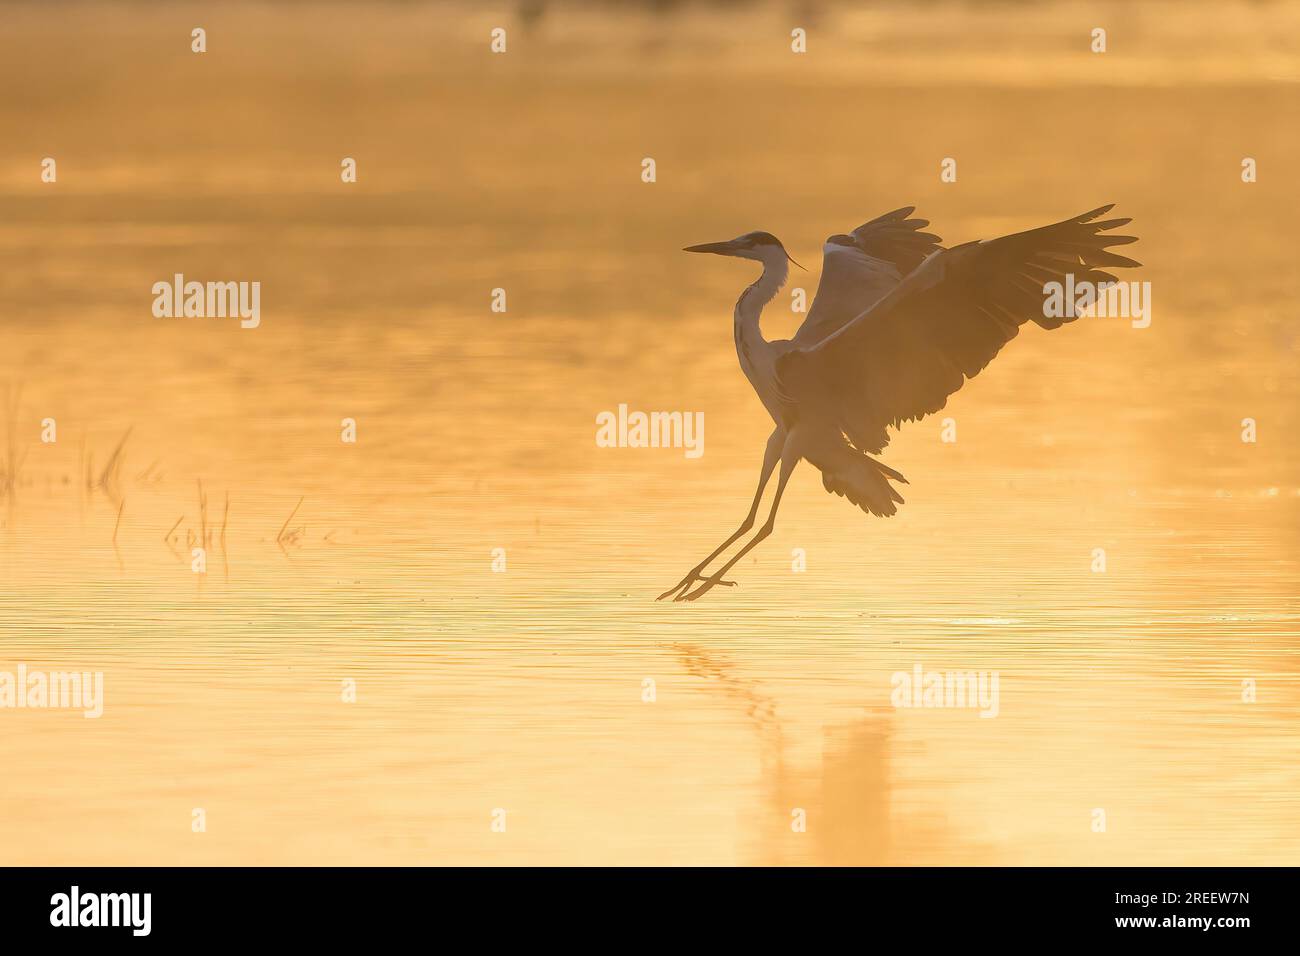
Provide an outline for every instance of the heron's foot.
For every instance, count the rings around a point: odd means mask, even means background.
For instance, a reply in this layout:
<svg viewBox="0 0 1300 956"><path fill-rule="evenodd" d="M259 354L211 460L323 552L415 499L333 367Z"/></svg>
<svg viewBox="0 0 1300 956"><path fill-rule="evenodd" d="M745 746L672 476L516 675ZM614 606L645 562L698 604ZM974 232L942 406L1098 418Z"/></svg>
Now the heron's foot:
<svg viewBox="0 0 1300 956"><path fill-rule="evenodd" d="M659 596L656 600L663 600L672 595L678 595L689 589L692 584L704 580L700 574L702 567L696 567L689 572L680 582ZM680 599L679 595L674 600Z"/></svg>
<svg viewBox="0 0 1300 956"><path fill-rule="evenodd" d="M673 600L678 601L696 601L715 586L720 585L731 587L737 586L737 582L723 579L720 572L702 580L701 586L688 593L684 593Z"/></svg>

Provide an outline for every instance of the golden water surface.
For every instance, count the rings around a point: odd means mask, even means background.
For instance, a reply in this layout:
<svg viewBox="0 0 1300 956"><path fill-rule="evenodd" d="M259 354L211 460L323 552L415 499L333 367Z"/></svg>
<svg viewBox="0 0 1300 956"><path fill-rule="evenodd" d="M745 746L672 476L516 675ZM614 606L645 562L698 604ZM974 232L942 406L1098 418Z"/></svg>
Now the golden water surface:
<svg viewBox="0 0 1300 956"><path fill-rule="evenodd" d="M11 864L647 863L652 864L1295 864L1300 846L1297 331L1300 19L1294 4L642 6L118 3L0 5L0 387L0 670L103 671L104 716L54 709L0 709L0 862ZM770 423L736 365L730 311L754 264L680 253L681 246L768 229L810 270L790 279L812 295L824 237L909 203L951 244L1053 222L1110 201L1129 216L1153 299L1150 327L1094 317L1049 334L1031 325L937 417L904 427L883 457L911 480L898 516L874 520L824 492L811 466L795 471L774 534L734 568L739 584L688 604L653 599L733 529L748 507ZM261 324L153 317L151 285L174 276L261 283ZM999 714L891 706L891 675L915 667L999 672ZM705 451L596 447L595 416L618 408L705 412ZM768 337L789 336L800 320L782 292L763 321ZM191 547L208 543L207 573L191 571ZM489 52L492 27L508 28L507 53ZM1108 52L1089 52L1094 26L1108 28ZM790 52L794 26L808 29L808 53ZM958 182L939 182L942 158L958 160ZM340 182L342 158L357 159L358 182ZM1257 159L1258 182L1241 182L1242 157ZM193 27L206 28L208 52L190 52ZM57 182L40 181L42 158L57 159ZM357 443L340 441L342 419L356 419Z"/></svg>

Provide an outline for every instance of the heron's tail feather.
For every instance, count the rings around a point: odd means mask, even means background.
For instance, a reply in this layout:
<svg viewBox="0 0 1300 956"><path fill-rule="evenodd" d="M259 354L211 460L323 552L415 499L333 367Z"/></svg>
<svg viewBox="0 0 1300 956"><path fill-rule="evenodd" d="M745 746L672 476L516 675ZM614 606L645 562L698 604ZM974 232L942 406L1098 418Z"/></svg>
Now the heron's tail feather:
<svg viewBox="0 0 1300 956"><path fill-rule="evenodd" d="M846 443L841 443L829 449L820 449L805 457L822 472L824 488L829 492L843 496L869 514L884 517L892 516L904 500L889 480L907 484L906 479L897 471L862 453Z"/></svg>

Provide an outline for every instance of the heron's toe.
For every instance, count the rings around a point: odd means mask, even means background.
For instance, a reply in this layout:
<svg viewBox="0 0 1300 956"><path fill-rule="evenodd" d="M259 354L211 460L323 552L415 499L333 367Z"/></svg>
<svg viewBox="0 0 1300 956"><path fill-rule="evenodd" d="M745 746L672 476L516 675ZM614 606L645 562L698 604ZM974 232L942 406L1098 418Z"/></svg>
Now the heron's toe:
<svg viewBox="0 0 1300 956"><path fill-rule="evenodd" d="M693 576L689 575L688 576L668 590L659 595L656 600L663 600L671 595L675 595L689 588L697 578Z"/></svg>
<svg viewBox="0 0 1300 956"><path fill-rule="evenodd" d="M674 600L682 600L693 601L697 600L709 591L713 587L720 584L727 587L737 586L738 582L722 579L719 575L704 579L700 587L689 593L685 593Z"/></svg>

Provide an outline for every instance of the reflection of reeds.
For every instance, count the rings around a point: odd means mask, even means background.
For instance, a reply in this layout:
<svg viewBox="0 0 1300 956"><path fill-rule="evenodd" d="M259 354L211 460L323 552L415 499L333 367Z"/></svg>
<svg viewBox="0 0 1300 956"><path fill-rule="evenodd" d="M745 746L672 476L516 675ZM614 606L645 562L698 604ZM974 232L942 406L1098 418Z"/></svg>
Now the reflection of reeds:
<svg viewBox="0 0 1300 956"><path fill-rule="evenodd" d="M20 454L18 444L17 423L22 387L6 385L4 401L5 435L5 456L0 465L0 498L6 498L11 505L15 499L19 475L26 452Z"/></svg>
<svg viewBox="0 0 1300 956"><path fill-rule="evenodd" d="M299 501L286 519L276 538L276 543L287 556L288 552L287 545L298 545L305 530L301 527L290 530L289 526L306 497L301 495Z"/></svg>
<svg viewBox="0 0 1300 956"><path fill-rule="evenodd" d="M209 549L210 543L207 527L207 496L203 489L201 478L196 480L199 508L199 527L198 546L202 547L205 551ZM193 539L190 546L193 547Z"/></svg>
<svg viewBox="0 0 1300 956"><path fill-rule="evenodd" d="M97 487L115 504L119 504L122 499L120 491L120 472L124 457L124 447L133 429L133 425L125 432L110 456L96 483Z"/></svg>
<svg viewBox="0 0 1300 956"><path fill-rule="evenodd" d="M77 470L73 477L73 485L77 492L79 525L84 532L85 514L85 508L87 496L87 492L81 481L86 469L86 437L83 429L78 445Z"/></svg>
<svg viewBox="0 0 1300 956"><path fill-rule="evenodd" d="M124 565L117 542L117 538L125 505L125 498L123 498L118 510L112 538L113 548L119 564L119 569L124 569Z"/></svg>
<svg viewBox="0 0 1300 956"><path fill-rule="evenodd" d="M225 492L221 522L219 528L208 528L208 497L200 478L196 478L197 497L199 513L197 534L194 528L187 528L185 542L187 548L201 547L206 551L211 551L214 540L219 544L227 581L229 571L227 547L227 532L229 517L229 493ZM182 513L163 537L164 544L180 563L185 563L185 558L176 548L181 539L176 532L187 517Z"/></svg>
<svg viewBox="0 0 1300 956"><path fill-rule="evenodd" d="M177 541L180 539L175 536L175 530L179 527L185 516L182 514L176 521L169 531L164 536L164 543L177 559L179 561L183 563L183 559L173 546L173 541Z"/></svg>
<svg viewBox="0 0 1300 956"><path fill-rule="evenodd" d="M220 547L223 560L223 572L225 581L229 583L229 566L227 549L226 544L226 531L228 522L229 506L229 494L227 490L224 497L224 502L222 520L219 537Z"/></svg>

